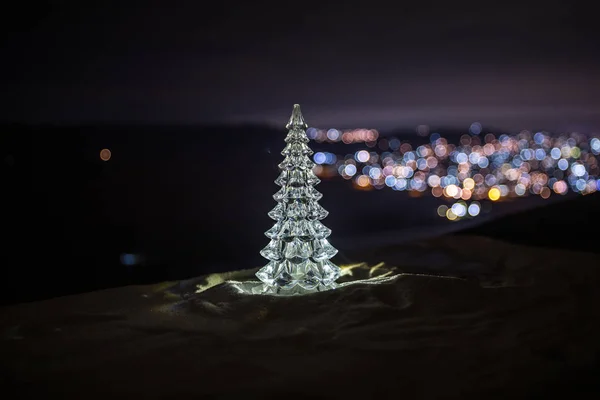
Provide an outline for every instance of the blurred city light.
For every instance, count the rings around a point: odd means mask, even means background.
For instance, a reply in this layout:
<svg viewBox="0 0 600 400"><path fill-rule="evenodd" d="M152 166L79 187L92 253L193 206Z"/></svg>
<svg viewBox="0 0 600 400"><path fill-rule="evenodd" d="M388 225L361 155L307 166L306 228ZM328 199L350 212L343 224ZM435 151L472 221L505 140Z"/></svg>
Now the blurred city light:
<svg viewBox="0 0 600 400"><path fill-rule="evenodd" d="M110 160L111 156L111 152L110 150L105 148L100 151L100 156L101 160L106 161Z"/></svg>
<svg viewBox="0 0 600 400"><path fill-rule="evenodd" d="M322 178L338 176L351 181L356 190L389 189L407 193L412 196L420 196L428 193L448 203L437 207L437 215L452 221L476 217L489 210L481 202L503 202L534 195L546 200L553 195L565 195L570 191L584 195L597 191L600 183L600 171L597 158L600 154L600 138L575 132L567 134L553 135L547 132L532 132L525 130L513 135L485 132L480 122L473 122L466 133L458 136L454 143L437 132L431 132L428 125L418 125L414 143L391 136L383 137L374 129L339 130L335 129L323 130L310 127L306 133L320 143L339 143L356 148L343 156L322 151L314 154L315 174Z"/></svg>

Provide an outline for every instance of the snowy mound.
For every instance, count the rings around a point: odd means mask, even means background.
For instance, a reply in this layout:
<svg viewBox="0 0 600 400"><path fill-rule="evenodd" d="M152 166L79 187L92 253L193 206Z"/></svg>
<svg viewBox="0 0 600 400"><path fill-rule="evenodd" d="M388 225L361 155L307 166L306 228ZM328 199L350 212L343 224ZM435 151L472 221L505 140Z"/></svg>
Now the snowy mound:
<svg viewBox="0 0 600 400"><path fill-rule="evenodd" d="M524 398L553 394L567 396L575 384L580 398L592 389L600 352L600 274L596 255L521 247L490 240L460 237L381 251L380 256L393 261L394 255L415 252L415 257L396 258L397 263L344 266L339 289L307 295L284 297L247 294L239 288L252 278L256 268L184 281L145 286L132 286L7 307L0 311L3 386L24 397L53 395L59 398L176 398L180 396L196 398L278 398L291 395L295 398ZM417 262L436 252L448 256L443 276L438 265Z"/></svg>

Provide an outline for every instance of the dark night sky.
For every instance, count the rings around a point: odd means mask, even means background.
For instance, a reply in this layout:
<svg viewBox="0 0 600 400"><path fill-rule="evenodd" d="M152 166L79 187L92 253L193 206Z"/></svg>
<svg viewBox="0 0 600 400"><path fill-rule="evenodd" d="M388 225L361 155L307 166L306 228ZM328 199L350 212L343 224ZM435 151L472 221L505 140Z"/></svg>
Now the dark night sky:
<svg viewBox="0 0 600 400"><path fill-rule="evenodd" d="M285 120L293 103L301 103L310 124L321 126L385 128L420 124L462 126L476 120L486 125L507 129L531 128L597 130L600 126L600 66L598 21L593 2L550 1L538 2L373 2L341 2L337 3L285 1L273 2L169 2L159 1L103 3L55 1L22 3L19 10L2 10L1 120L28 122L138 122L194 123L248 121L279 123Z"/></svg>

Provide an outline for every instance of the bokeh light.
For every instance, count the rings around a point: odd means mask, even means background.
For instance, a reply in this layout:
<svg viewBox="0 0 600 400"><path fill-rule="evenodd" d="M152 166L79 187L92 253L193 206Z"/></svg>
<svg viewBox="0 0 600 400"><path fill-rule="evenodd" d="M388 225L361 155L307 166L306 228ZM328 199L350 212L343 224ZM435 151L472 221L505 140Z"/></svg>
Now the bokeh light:
<svg viewBox="0 0 600 400"><path fill-rule="evenodd" d="M100 159L103 161L107 161L111 159L112 154L110 150L105 148L100 151Z"/></svg>
<svg viewBox="0 0 600 400"><path fill-rule="evenodd" d="M392 136L381 136L375 129L354 129L348 130L308 128L307 135L319 143L352 148L342 154L321 149L312 156L316 164L314 171L320 178L331 178L337 175L351 182L355 190L391 190L415 197L430 194L444 203L435 210L438 216L453 221L480 216L491 209L493 203L510 201L534 195L544 199L573 192L585 195L598 190L600 179L600 138L595 135L585 135L577 132L554 134L548 132L523 130L515 134L499 134L485 131L480 122L473 122L463 134L447 137L438 132L432 132L428 125L419 125L409 139Z"/></svg>
<svg viewBox="0 0 600 400"><path fill-rule="evenodd" d="M490 189L488 193L488 196L490 200L495 201L499 200L501 196L501 192L499 188L495 187L494 187Z"/></svg>
<svg viewBox="0 0 600 400"><path fill-rule="evenodd" d="M474 202L468 206L468 211L469 215L474 217L480 214L481 208L479 204L480 203Z"/></svg>

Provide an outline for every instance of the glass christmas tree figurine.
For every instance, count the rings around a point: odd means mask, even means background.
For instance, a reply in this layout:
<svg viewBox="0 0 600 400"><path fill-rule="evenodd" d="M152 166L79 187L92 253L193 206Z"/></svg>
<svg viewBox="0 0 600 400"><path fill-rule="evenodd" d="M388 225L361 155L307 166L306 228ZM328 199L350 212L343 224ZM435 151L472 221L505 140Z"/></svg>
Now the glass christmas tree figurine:
<svg viewBox="0 0 600 400"><path fill-rule="evenodd" d="M260 252L262 256L269 260L268 264L259 270L256 275L263 283L278 293L300 293L326 290L335 287L335 282L340 274L340 268L328 260L338 252L326 239L332 232L320 222L329 214L317 202L323 196L314 188L320 181L313 171L314 164L309 158L314 152L306 145L309 141L305 131L307 126L301 113L300 107L297 103L286 127L289 131L285 139L286 145L281 154L286 157L279 165L280 175L274 182L282 188L273 196L278 203L268 214L276 223L265 234L270 240L269 244Z"/></svg>

